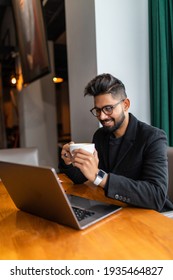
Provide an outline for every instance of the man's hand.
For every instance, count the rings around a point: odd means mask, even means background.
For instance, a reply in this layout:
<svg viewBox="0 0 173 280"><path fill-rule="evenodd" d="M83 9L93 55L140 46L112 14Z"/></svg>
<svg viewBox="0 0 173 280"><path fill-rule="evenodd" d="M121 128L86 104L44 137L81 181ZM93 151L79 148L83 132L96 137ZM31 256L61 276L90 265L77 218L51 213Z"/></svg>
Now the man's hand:
<svg viewBox="0 0 173 280"><path fill-rule="evenodd" d="M82 149L77 149L73 151L72 164L76 167L80 169L80 170L87 179L92 182L95 180L96 175L98 172L98 165L99 161L97 151L95 150L93 154Z"/></svg>
<svg viewBox="0 0 173 280"><path fill-rule="evenodd" d="M61 156L61 157L64 161L66 165L68 165L72 164L72 157L69 149L70 145L71 144L75 142L71 142L66 144L62 147Z"/></svg>

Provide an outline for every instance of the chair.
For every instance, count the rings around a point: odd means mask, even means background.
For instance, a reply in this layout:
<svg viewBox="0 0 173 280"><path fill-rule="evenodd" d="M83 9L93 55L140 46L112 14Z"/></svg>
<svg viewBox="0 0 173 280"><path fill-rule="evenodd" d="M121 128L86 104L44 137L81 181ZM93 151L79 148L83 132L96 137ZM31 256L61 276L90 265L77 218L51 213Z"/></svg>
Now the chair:
<svg viewBox="0 0 173 280"><path fill-rule="evenodd" d="M168 192L169 198L173 203L173 147L168 147L167 153L168 157ZM173 219L173 210L171 211L163 212L162 214L168 217Z"/></svg>
<svg viewBox="0 0 173 280"><path fill-rule="evenodd" d="M38 149L34 147L29 147L25 148L16 148L4 149L0 149L0 161L4 161L8 162L25 164L30 165L34 165L38 166L39 164Z"/></svg>

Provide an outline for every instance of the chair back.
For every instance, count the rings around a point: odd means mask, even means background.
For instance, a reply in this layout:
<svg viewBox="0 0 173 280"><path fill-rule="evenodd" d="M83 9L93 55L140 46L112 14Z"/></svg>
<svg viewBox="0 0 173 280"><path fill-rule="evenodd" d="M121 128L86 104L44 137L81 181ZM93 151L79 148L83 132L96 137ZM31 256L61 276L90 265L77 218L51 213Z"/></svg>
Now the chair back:
<svg viewBox="0 0 173 280"><path fill-rule="evenodd" d="M25 148L14 148L4 149L0 149L0 161L4 161L8 162L24 164L30 165L34 165L38 166L39 164L38 149L34 147L29 147Z"/></svg>
<svg viewBox="0 0 173 280"><path fill-rule="evenodd" d="M171 201L173 202L173 147L168 147L167 151L168 159L168 194Z"/></svg>

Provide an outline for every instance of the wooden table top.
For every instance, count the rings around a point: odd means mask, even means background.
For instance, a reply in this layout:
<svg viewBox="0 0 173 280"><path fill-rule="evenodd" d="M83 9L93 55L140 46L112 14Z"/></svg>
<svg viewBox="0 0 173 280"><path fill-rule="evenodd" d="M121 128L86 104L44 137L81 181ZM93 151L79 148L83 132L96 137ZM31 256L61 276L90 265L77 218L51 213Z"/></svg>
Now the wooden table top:
<svg viewBox="0 0 173 280"><path fill-rule="evenodd" d="M48 260L52 259L57 260L104 260L146 260L151 259L158 260L162 259L169 260L173 260L173 220L164 216L156 211L129 207L123 207L123 209L92 226L84 230L80 231L55 223L46 220L26 213L18 210L15 206L2 183L0 181L0 259L13 260L24 260L28 259L33 260ZM60 173L60 177L63 181L63 186L67 192L99 200L112 202L112 199L105 198L103 190L100 188L89 184L75 185L65 176Z"/></svg>

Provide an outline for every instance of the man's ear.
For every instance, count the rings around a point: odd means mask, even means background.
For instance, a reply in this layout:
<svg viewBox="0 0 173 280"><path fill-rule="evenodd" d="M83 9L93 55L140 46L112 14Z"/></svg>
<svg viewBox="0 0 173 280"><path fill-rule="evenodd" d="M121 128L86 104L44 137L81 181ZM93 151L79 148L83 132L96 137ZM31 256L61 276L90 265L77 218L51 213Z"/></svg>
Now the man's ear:
<svg viewBox="0 0 173 280"><path fill-rule="evenodd" d="M124 103L124 110L127 111L129 109L130 105L130 100L127 98L126 98L123 103Z"/></svg>

